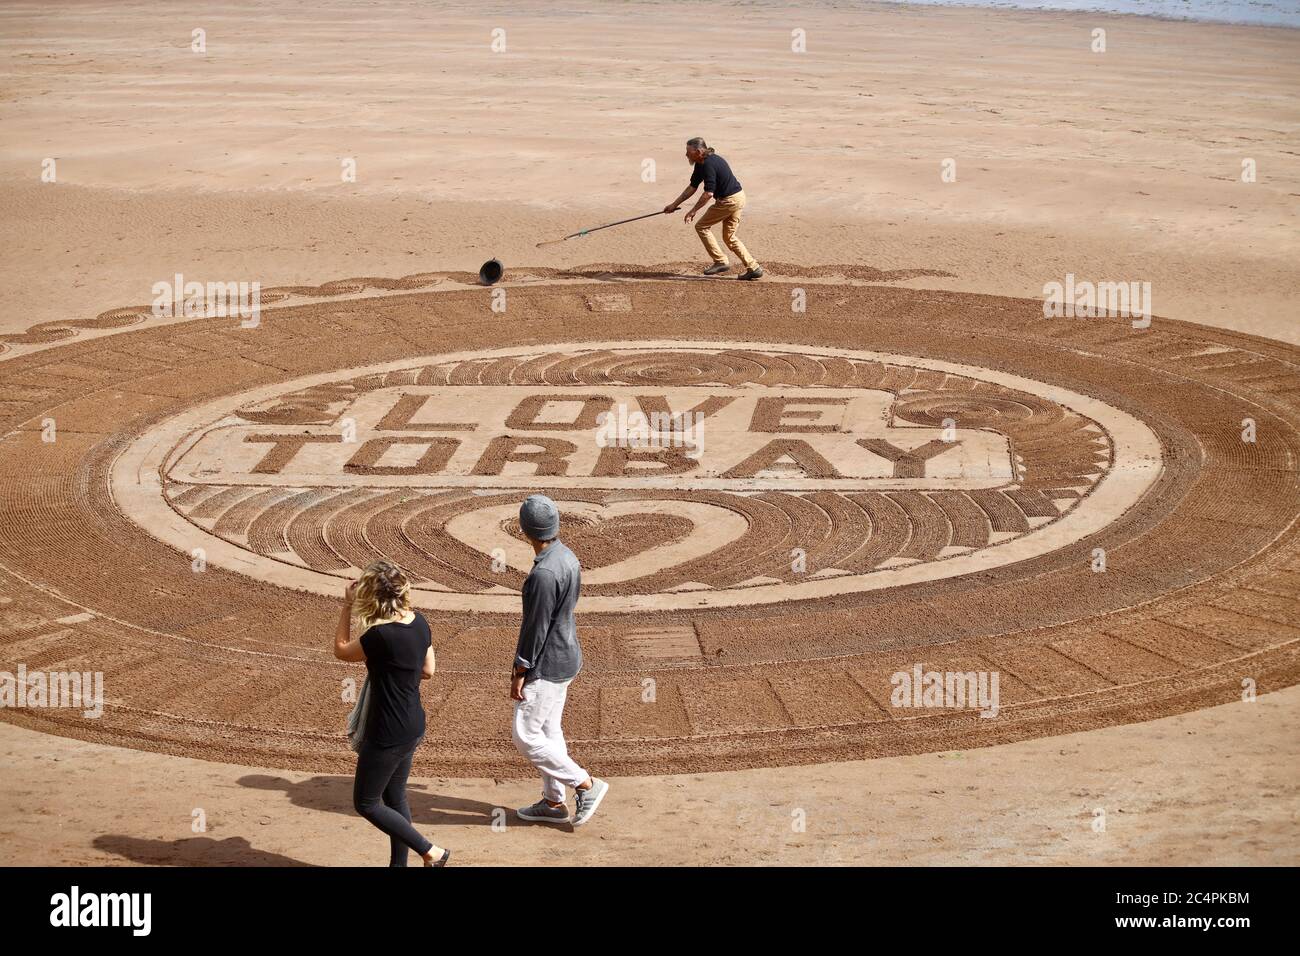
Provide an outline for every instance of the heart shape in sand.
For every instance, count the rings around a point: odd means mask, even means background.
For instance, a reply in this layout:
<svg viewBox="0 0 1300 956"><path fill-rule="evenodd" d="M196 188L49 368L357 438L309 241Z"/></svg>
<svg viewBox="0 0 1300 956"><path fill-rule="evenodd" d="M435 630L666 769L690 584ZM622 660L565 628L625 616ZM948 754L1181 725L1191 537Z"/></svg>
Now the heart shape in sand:
<svg viewBox="0 0 1300 956"><path fill-rule="evenodd" d="M568 547L580 556L583 568L593 570L627 559L650 549L680 542L694 531L694 524L688 517L672 514L651 514L643 512L611 516L567 513L562 510L563 540ZM525 538L516 517L503 522L503 531L522 542Z"/></svg>
<svg viewBox="0 0 1300 956"><path fill-rule="evenodd" d="M578 555L584 569L584 584L613 583L652 574L703 556L740 538L749 527L744 515L719 505L685 500L646 498L604 504L558 500L561 516L561 539ZM454 516L443 528L449 535L488 556L500 548L508 565L526 574L532 568L534 553L518 527L518 504L497 504Z"/></svg>

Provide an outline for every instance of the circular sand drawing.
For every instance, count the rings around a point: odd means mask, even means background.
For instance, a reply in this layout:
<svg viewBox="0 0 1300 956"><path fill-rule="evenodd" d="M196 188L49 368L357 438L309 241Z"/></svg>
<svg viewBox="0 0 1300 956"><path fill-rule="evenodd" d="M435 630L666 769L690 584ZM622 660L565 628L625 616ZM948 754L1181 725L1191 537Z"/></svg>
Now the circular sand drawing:
<svg viewBox="0 0 1300 956"><path fill-rule="evenodd" d="M126 515L181 551L202 546L209 561L272 582L331 595L381 553L415 574L420 606L433 610L513 611L533 554L511 520L523 495L544 490L561 503L566 540L584 562L585 611L670 610L787 601L952 577L1027 559L1098 531L1142 499L1162 470L1159 438L1134 417L1083 395L1001 373L908 358L784 345L650 342L589 344L564 350L494 350L351 371L237 394L188 411L143 434L118 460L112 473L116 504Z"/></svg>
<svg viewBox="0 0 1300 956"><path fill-rule="evenodd" d="M0 671L103 671L106 702L101 718L60 709L0 710L0 717L47 731L211 759L307 769L345 769L351 760L340 733L357 667L335 661L328 649L340 593L359 568L382 554L405 565L433 630L440 671L425 691L431 726L417 769L448 776L523 772L510 741L505 679L518 625L519 588L533 556L514 519L519 500L539 490L560 503L563 537L585 566L579 625L587 666L572 689L565 729L581 759L605 773L692 771L966 747L1140 719L1242 698L1300 680L1300 562L1294 525L1300 500L1297 349L1278 343L1159 319L1145 330L1121 320L1044 320L1040 302L867 286L810 285L807 314L791 314L788 285L629 283L511 288L506 314L494 312L488 291L409 293L280 306L250 329L229 318L134 325L6 355L0 362L4 522L0 522Z"/></svg>

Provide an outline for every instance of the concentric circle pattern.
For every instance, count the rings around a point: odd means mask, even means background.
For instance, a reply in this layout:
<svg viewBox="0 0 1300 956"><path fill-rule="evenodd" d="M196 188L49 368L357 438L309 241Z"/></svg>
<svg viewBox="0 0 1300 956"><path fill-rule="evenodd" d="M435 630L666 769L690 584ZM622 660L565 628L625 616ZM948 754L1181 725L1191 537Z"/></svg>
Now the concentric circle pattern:
<svg viewBox="0 0 1300 956"><path fill-rule="evenodd" d="M227 318L131 327L0 359L4 520L0 525L0 669L103 671L108 705L98 720L59 710L0 710L0 717L55 733L231 762L323 770L351 766L341 733L358 667L334 661L329 645L343 584L374 556L391 556L410 569L434 633L440 671L425 692L431 727L416 769L438 775L512 774L523 769L511 746L505 676L517 631L518 590L532 558L512 515L523 495L542 490L560 502L565 539L585 565L579 624L587 665L572 689L565 730L581 760L607 773L692 771L966 747L1124 722L1237 699L1300 679L1300 558L1294 525L1300 500L1300 372L1294 347L1161 319L1145 330L1118 319L1046 320L1037 301L862 286L809 286L807 313L792 313L787 285L632 283L511 288L504 315L486 291L408 293L277 308L250 330ZM997 675L997 716L973 707L900 706L897 675L919 673ZM646 447L597 436L627 411L700 414L694 447Z"/></svg>

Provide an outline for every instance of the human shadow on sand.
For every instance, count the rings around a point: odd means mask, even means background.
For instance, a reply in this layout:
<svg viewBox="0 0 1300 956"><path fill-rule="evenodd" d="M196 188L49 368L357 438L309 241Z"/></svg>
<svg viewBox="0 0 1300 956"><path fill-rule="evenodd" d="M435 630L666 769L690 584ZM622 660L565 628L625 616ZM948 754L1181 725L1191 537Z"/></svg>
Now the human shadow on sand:
<svg viewBox="0 0 1300 956"><path fill-rule="evenodd" d="M353 776L319 775L297 783L284 778L262 774L249 774L238 779L238 784L253 789L283 792L295 807L356 816L353 804ZM492 813L500 807L485 802L424 792L426 784L410 783L406 789L413 824L439 826L492 825Z"/></svg>
<svg viewBox="0 0 1300 956"><path fill-rule="evenodd" d="M207 867L214 866L253 867L304 867L312 865L284 855L254 848L245 837L231 837L221 840L208 837L194 837L169 841L140 838L117 834L97 836L92 842L96 849L117 855L133 862L146 865Z"/></svg>
<svg viewBox="0 0 1300 956"><path fill-rule="evenodd" d="M707 262L671 262L642 267L624 263L602 263L555 269L550 274L552 278L592 279L604 281L630 281L653 280L703 282L736 281L744 269L734 263L730 272L714 276L703 275L702 271ZM804 265L784 262L768 262L763 266L773 279L813 278L871 283L887 283L919 278L957 278L955 274L946 271L920 268L886 270L859 264Z"/></svg>
<svg viewBox="0 0 1300 956"><path fill-rule="evenodd" d="M556 270L555 278L594 279L604 281L658 280L667 281L699 281L704 282L715 281L713 277L679 271L660 270L651 268L647 269L622 268L616 269L599 269L578 268Z"/></svg>

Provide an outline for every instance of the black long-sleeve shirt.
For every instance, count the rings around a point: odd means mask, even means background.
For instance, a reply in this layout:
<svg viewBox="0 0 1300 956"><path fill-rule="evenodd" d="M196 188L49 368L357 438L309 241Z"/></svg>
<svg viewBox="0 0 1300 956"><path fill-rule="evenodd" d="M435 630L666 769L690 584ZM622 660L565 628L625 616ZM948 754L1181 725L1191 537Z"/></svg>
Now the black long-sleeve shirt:
<svg viewBox="0 0 1300 956"><path fill-rule="evenodd" d="M712 154L694 165L690 185L695 187L703 183L706 192L710 193L715 200L724 199L742 190L742 186L734 175L728 163L720 155Z"/></svg>
<svg viewBox="0 0 1300 956"><path fill-rule="evenodd" d="M514 664L526 669L525 682L541 679L554 682L570 680L578 674L582 665L582 656L577 637L574 612L581 586L580 563L571 550L557 539L534 558L534 565L522 588L523 615Z"/></svg>

